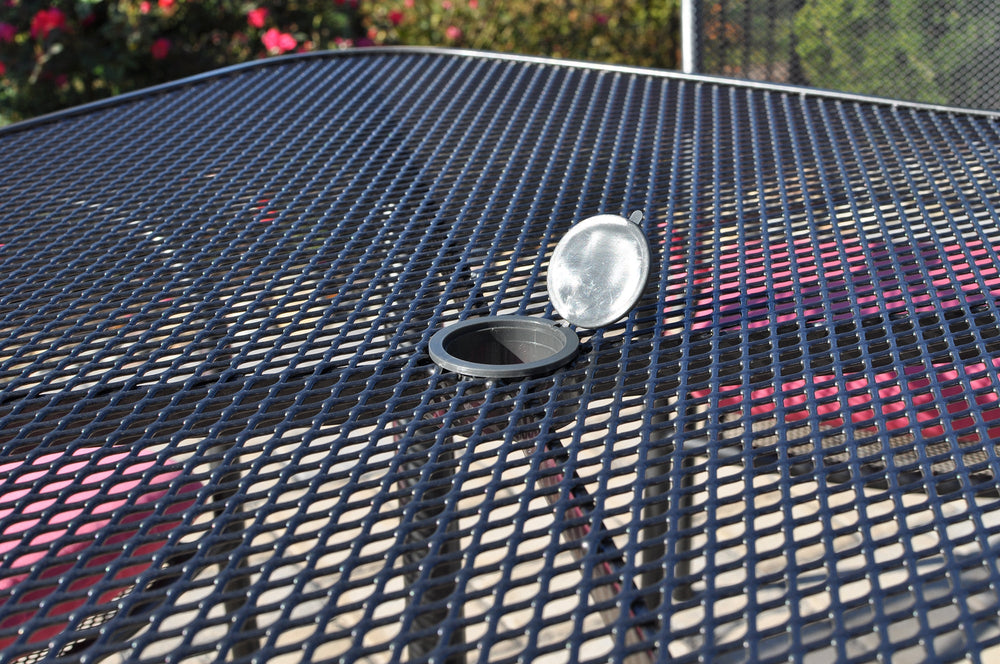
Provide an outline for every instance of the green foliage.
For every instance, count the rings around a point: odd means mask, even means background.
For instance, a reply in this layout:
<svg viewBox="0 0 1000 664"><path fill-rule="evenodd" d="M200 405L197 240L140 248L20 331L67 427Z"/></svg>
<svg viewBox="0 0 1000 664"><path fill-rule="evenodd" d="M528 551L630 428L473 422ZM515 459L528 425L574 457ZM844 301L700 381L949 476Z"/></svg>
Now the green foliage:
<svg viewBox="0 0 1000 664"><path fill-rule="evenodd" d="M389 0L363 4L369 37L376 43L448 46L614 63L674 68L678 61L678 0L547 0Z"/></svg>
<svg viewBox="0 0 1000 664"><path fill-rule="evenodd" d="M792 47L793 23L799 0L769 0L765 3L755 0L718 0L699 4L702 28L701 55L703 71L738 77L775 80L787 80L789 76L789 63L785 61L778 62L777 54L789 53Z"/></svg>
<svg viewBox="0 0 1000 664"><path fill-rule="evenodd" d="M341 0L303 0L262 5L236 0L0 0L0 113L0 124L250 59L296 50L326 49L347 46L360 30L355 9Z"/></svg>
<svg viewBox="0 0 1000 664"><path fill-rule="evenodd" d="M260 57L301 50L332 49L371 44L441 45L670 68L677 66L678 0L357 0L0 0L0 124Z"/></svg>
<svg viewBox="0 0 1000 664"><path fill-rule="evenodd" d="M988 106L992 81L996 77L995 64L1000 54L1000 15L989 2L974 0L807 0L796 17L797 51L808 80L811 85L927 102L975 106Z"/></svg>

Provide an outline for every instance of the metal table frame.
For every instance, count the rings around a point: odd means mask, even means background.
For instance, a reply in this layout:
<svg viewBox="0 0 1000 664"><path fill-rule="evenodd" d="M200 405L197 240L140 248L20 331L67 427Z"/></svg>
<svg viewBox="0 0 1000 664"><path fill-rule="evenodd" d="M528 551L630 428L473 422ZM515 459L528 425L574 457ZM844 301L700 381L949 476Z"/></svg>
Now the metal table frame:
<svg viewBox="0 0 1000 664"><path fill-rule="evenodd" d="M242 65L2 128L0 279L0 459L13 464L0 479L0 580L12 579L0 613L0 662L104 660L123 653L129 661L809 661L988 661L1000 648L999 492L1000 340L1000 121L996 115L789 87L628 68L433 49L374 49L283 58ZM434 367L426 355L429 337L448 322L499 313L554 315L544 295L546 261L560 235L588 215L642 210L656 263L644 297L624 321L584 334L581 355L552 374L513 380L465 379ZM83 535L102 512L99 497L65 523L56 507L37 507L76 450L99 448L73 475L81 487L96 472L133 473L111 451L150 456L173 480L145 471L134 479L163 493L149 506L131 488L92 541ZM61 543L85 544L67 566ZM121 490L113 475L100 485L108 496ZM23 550L41 557L26 567Z"/></svg>

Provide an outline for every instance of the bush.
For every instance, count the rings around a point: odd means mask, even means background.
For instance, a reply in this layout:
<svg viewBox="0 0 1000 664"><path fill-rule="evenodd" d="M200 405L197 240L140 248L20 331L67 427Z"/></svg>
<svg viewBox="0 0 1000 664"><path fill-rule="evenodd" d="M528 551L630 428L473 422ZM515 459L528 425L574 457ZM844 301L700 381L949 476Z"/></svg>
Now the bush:
<svg viewBox="0 0 1000 664"><path fill-rule="evenodd" d="M996 62L1000 52L1000 15L994 3L971 0L806 0L797 16L795 25L798 36L798 52L810 85L930 102L991 108L998 107Z"/></svg>
<svg viewBox="0 0 1000 664"><path fill-rule="evenodd" d="M260 57L301 50L334 49L367 44L439 45L671 68L678 62L678 0L583 0L303 0L280 2L273 0L0 0L5 8L0 16L0 124Z"/></svg>
<svg viewBox="0 0 1000 664"><path fill-rule="evenodd" d="M678 61L678 36L679 17L677 0L547 0L390 0L383 2L363 2L368 37L379 44L438 45L616 63L673 68Z"/></svg>
<svg viewBox="0 0 1000 664"><path fill-rule="evenodd" d="M0 0L5 7L0 16L0 124L255 58L292 51L348 47L361 32L354 0L305 0L258 5L235 0Z"/></svg>

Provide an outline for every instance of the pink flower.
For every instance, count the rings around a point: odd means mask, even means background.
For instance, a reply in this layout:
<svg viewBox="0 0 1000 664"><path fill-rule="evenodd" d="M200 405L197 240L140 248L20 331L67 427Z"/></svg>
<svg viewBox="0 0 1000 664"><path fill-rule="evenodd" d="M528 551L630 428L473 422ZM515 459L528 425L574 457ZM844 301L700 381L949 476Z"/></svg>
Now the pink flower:
<svg viewBox="0 0 1000 664"><path fill-rule="evenodd" d="M272 54L279 54L294 50L297 45L297 41L290 33L283 33L275 28L271 28L265 32L261 39L266 49Z"/></svg>
<svg viewBox="0 0 1000 664"><path fill-rule="evenodd" d="M408 8L413 8L415 3L414 0L404 0L404 6Z"/></svg>
<svg viewBox="0 0 1000 664"><path fill-rule="evenodd" d="M397 26L404 20L404 15L402 11L398 10L393 10L388 13L388 17L393 25Z"/></svg>
<svg viewBox="0 0 1000 664"><path fill-rule="evenodd" d="M446 28L445 33L446 38L450 41L457 41L462 38L462 33L461 29L453 25Z"/></svg>
<svg viewBox="0 0 1000 664"><path fill-rule="evenodd" d="M474 10L478 9L479 4L477 0L469 0L468 5L470 9Z"/></svg>
<svg viewBox="0 0 1000 664"><path fill-rule="evenodd" d="M168 10L172 9L175 3L175 0L158 0L158 6L164 10Z"/></svg>
<svg viewBox="0 0 1000 664"><path fill-rule="evenodd" d="M148 14L151 10L151 4L147 0L143 0L140 4L140 13L144 15Z"/></svg>
<svg viewBox="0 0 1000 664"><path fill-rule="evenodd" d="M0 22L0 42L12 43L17 33L16 27L12 24Z"/></svg>
<svg viewBox="0 0 1000 664"><path fill-rule="evenodd" d="M56 8L39 10L32 19L30 27L30 33L33 38L38 39L44 39L54 30L66 30L66 18L62 11Z"/></svg>
<svg viewBox="0 0 1000 664"><path fill-rule="evenodd" d="M169 39L160 37L154 41L151 47L151 54L154 59L159 60L166 58L171 48L171 42Z"/></svg>
<svg viewBox="0 0 1000 664"><path fill-rule="evenodd" d="M607 25L608 21L608 16L600 13L595 13L593 16L596 22L601 25Z"/></svg>
<svg viewBox="0 0 1000 664"><path fill-rule="evenodd" d="M256 28L263 28L268 14L268 8L256 8L250 11L247 16L247 20L249 25Z"/></svg>
<svg viewBox="0 0 1000 664"><path fill-rule="evenodd" d="M449 0L442 0L441 5L444 10L451 10L453 5L452 4Z"/></svg>

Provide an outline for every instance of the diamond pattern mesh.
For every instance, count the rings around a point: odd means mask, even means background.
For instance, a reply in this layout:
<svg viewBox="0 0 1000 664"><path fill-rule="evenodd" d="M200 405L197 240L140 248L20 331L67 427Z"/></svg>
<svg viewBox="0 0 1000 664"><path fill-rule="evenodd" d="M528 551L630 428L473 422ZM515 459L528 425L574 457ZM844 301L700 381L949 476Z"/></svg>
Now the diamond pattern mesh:
<svg viewBox="0 0 1000 664"><path fill-rule="evenodd" d="M4 130L0 171L0 661L86 661L543 662L956 661L990 659L1000 644L998 438L1000 423L1000 259L1000 140L996 118L625 70L457 54L375 50L260 63ZM589 215L643 210L656 264L645 294L626 320L582 335L581 355L553 375L510 381L464 380L435 368L426 354L430 336L448 322L492 314L554 316L545 293L547 259L564 231Z"/></svg>
<svg viewBox="0 0 1000 664"><path fill-rule="evenodd" d="M995 65L1000 55L1000 6L989 0L942 0L934 3L917 0L881 0L858 2L851 0L689 0L698 18L691 47L697 71L766 81L785 82L914 101L995 110L1000 109L1000 74Z"/></svg>

